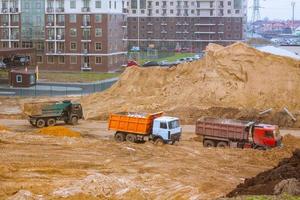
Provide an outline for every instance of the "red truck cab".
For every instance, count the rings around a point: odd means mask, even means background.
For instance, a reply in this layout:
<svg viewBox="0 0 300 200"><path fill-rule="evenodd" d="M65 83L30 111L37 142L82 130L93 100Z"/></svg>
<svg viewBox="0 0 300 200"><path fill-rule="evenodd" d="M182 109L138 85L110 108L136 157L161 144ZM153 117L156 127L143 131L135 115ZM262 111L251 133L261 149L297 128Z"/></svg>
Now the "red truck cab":
<svg viewBox="0 0 300 200"><path fill-rule="evenodd" d="M274 125L262 124L256 124L254 128L253 135L253 140L254 144L261 147L272 148L277 146L281 146L282 138L282 137L280 134L278 126Z"/></svg>

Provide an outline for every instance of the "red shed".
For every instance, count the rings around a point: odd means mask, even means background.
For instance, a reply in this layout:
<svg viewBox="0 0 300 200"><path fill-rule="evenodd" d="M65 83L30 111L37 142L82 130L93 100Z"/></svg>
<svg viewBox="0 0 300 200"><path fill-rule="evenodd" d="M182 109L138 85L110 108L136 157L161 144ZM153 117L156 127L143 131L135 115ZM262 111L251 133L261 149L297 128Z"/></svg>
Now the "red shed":
<svg viewBox="0 0 300 200"><path fill-rule="evenodd" d="M36 73L32 71L20 70L11 70L9 73L9 85L15 87L30 87L34 85L36 85Z"/></svg>

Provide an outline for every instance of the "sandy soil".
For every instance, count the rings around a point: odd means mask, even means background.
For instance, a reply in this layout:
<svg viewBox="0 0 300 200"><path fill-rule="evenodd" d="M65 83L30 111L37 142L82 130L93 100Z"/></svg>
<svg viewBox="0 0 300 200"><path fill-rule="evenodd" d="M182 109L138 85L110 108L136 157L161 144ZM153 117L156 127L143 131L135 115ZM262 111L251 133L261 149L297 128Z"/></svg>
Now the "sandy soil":
<svg viewBox="0 0 300 200"><path fill-rule="evenodd" d="M82 138L65 138L40 135L23 120L0 120L0 124L6 125L12 132L0 132L0 199L10 197L17 199L24 197L52 199L59 199L63 197L70 199L94 199L98 198L121 199L214 199L225 195L233 189L246 178L254 176L260 172L272 168L284 157L288 157L295 148L300 146L300 139L289 135L285 139L285 147L281 149L275 149L271 151L258 151L254 150L203 148L201 143L194 138L193 126L184 126L183 140L175 145L155 146L150 141L143 144L117 143L112 138L113 133L106 130L106 123L94 121L84 121L73 129L82 133ZM293 130L296 134L300 133Z"/></svg>

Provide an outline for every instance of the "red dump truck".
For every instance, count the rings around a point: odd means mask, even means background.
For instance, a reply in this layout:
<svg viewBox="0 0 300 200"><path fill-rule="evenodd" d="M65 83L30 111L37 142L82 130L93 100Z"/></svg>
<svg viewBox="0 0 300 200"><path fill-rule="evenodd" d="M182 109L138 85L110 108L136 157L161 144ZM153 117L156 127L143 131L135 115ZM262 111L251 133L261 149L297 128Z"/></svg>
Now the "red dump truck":
<svg viewBox="0 0 300 200"><path fill-rule="evenodd" d="M281 146L282 138L280 134L278 126L274 125L262 124L257 124L254 122L248 121L244 121L228 119L223 119L211 118L208 117L197 120L196 125L196 134L203 137L203 145L206 147L225 147L252 148L263 150L279 146Z"/></svg>

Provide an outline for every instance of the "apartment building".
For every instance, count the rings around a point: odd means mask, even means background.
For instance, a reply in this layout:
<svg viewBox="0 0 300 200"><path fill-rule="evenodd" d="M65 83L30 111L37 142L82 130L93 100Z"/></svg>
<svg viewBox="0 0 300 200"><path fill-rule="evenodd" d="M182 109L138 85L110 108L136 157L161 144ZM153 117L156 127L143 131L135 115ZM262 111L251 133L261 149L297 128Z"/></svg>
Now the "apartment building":
<svg viewBox="0 0 300 200"><path fill-rule="evenodd" d="M128 24L128 44L130 49L134 46L138 46L144 50L150 47L160 50L191 49L198 51L202 50L211 42L227 45L237 41L243 40L246 26L247 10L247 0L127 0L124 4L124 9L128 9L128 14L127 18Z"/></svg>
<svg viewBox="0 0 300 200"><path fill-rule="evenodd" d="M5 0L1 1L0 2L0 38L1 48L18 48L20 45L20 41L21 25L20 16L21 10L20 12L21 2L18 0L11 1Z"/></svg>
<svg viewBox="0 0 300 200"><path fill-rule="evenodd" d="M124 26L127 17L123 13L122 0L0 0L0 24L0 28L6 30L1 32L1 47L18 48L18 47L29 48L33 48L37 49L36 58L37 63L42 70L51 70L74 71L87 70L105 72L114 70L126 62L127 42L123 40L126 35L126 26ZM8 24L3 25L3 21Z"/></svg>

